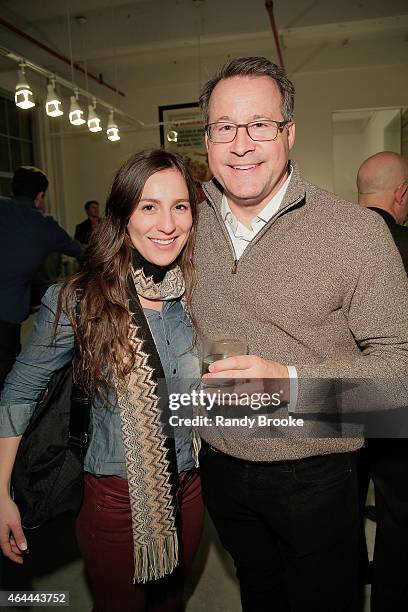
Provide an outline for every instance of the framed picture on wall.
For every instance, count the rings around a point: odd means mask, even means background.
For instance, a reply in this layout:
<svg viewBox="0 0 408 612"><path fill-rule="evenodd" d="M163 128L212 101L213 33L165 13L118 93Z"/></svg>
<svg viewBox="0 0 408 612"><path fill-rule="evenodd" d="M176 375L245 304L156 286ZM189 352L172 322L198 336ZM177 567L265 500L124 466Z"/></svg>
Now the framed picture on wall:
<svg viewBox="0 0 408 612"><path fill-rule="evenodd" d="M161 146L167 150L176 152L183 156L188 162L192 171L195 180L199 183L211 179L208 167L206 150L204 140L204 132L200 108L197 102L182 104L159 106L160 137Z"/></svg>

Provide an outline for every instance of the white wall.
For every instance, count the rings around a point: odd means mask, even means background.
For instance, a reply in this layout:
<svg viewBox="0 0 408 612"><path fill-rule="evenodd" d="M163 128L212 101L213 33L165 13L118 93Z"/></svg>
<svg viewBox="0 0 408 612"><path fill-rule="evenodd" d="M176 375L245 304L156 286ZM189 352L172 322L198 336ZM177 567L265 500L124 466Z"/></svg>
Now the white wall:
<svg viewBox="0 0 408 612"><path fill-rule="evenodd" d="M335 189L333 159L332 113L339 110L404 106L408 97L407 63L398 63L395 58L395 63L386 65L371 65L368 60L365 66L323 70L295 71L290 75L296 87L295 113L297 125L297 141L292 155L300 164L306 178L331 191ZM87 199L95 198L103 203L114 172L124 158L143 147L159 146L159 128L129 132L123 131L121 141L116 144L107 141L103 134L90 134L82 127L75 135L65 134L59 137L48 137L51 142L48 149L56 159L48 160L56 187L60 210L59 218L64 221L68 230L73 231L75 224L84 218L83 205ZM158 121L158 106L195 101L198 93L197 63L186 51L184 56L172 61L169 52L151 53L143 68L139 59L135 66L126 70L126 81L121 74L121 86L126 92L123 109L146 123ZM206 79L227 57L225 53L202 58L202 79ZM296 48L290 51L290 65L296 66ZM270 50L262 48L250 50L270 56ZM63 133L68 130L61 123ZM298 53L305 54L302 47ZM350 55L349 64L353 61Z"/></svg>
<svg viewBox="0 0 408 612"><path fill-rule="evenodd" d="M355 133L333 134L333 157L334 179L334 193L349 201L357 202L356 181L356 173L361 164L364 159L364 141L362 132L353 132Z"/></svg>
<svg viewBox="0 0 408 612"><path fill-rule="evenodd" d="M393 151L397 153L401 153L401 109L383 109L381 110L344 111L333 114L333 159L334 181L334 192L343 198L352 202L358 202L356 183L356 174L361 164L370 156L381 151Z"/></svg>
<svg viewBox="0 0 408 612"><path fill-rule="evenodd" d="M387 127L400 113L400 110L390 109L388 110L384 110L374 113L365 130L364 135L364 148L365 158L366 158L378 152L385 150L386 146L386 136L385 131Z"/></svg>
<svg viewBox="0 0 408 612"><path fill-rule="evenodd" d="M334 181L334 192L348 201L358 202L358 197L356 186L356 174L361 164L369 157L383 150L389 150L400 154L401 148L401 109L383 109L358 112L352 111L344 111L333 114L333 159Z"/></svg>
<svg viewBox="0 0 408 612"><path fill-rule="evenodd" d="M332 151L332 112L340 110L378 107L403 107L408 97L408 81L405 76L407 67L402 65L369 67L352 70L330 71L296 76L295 83L297 90L297 120L298 130L297 134L296 156L301 164L304 174L312 181L332 191L334 187L334 175Z"/></svg>

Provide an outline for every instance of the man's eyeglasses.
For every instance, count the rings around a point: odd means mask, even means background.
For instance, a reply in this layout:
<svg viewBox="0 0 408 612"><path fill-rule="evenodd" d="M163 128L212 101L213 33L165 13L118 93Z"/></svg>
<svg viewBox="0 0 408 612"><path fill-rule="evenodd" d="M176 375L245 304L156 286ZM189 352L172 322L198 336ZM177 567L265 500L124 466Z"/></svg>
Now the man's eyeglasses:
<svg viewBox="0 0 408 612"><path fill-rule="evenodd" d="M291 123L291 121L258 120L245 124L236 124L225 122L216 122L205 125L205 130L210 141L214 143L229 143L233 141L237 134L238 128L245 128L249 137L255 141L272 141L276 139L279 132L281 132L287 124Z"/></svg>

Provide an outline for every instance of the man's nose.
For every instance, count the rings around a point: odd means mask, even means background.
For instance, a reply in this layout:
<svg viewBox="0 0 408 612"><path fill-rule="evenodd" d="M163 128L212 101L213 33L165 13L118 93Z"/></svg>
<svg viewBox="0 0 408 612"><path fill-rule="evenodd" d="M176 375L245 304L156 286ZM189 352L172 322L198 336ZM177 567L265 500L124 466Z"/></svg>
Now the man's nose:
<svg viewBox="0 0 408 612"><path fill-rule="evenodd" d="M236 136L234 140L231 144L231 152L237 155L242 156L249 152L254 150L256 145L255 141L251 139L245 126L237 126L237 132Z"/></svg>

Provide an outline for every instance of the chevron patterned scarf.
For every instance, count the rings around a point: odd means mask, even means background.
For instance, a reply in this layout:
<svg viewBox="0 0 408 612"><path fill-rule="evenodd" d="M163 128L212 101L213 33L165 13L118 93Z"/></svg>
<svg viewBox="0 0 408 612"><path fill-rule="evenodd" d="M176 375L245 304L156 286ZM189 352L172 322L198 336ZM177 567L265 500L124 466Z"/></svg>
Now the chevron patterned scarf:
<svg viewBox="0 0 408 612"><path fill-rule="evenodd" d="M134 582L145 582L160 578L172 572L178 566L179 550L177 530L177 498L178 476L174 440L169 422L167 394L163 369L150 329L137 295L150 299L167 300L178 298L184 293L184 282L180 268L176 266L166 270L153 265L142 258L138 252L134 251L131 272L129 276L129 304L132 317L129 336L135 355L135 366L125 383L116 382L118 401L120 411L131 508L135 567Z"/></svg>

